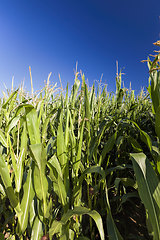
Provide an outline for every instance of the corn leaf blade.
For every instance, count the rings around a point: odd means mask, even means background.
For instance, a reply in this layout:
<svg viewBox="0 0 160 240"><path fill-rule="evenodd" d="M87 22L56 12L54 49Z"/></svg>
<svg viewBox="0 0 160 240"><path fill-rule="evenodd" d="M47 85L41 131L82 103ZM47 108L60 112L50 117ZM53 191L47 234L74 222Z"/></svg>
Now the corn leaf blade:
<svg viewBox="0 0 160 240"><path fill-rule="evenodd" d="M138 189L140 197L148 211L150 222L151 222L154 234L154 239L159 239L160 237L160 183L149 161L144 153L133 153L132 152L131 157L133 164L133 166L135 173L138 185Z"/></svg>

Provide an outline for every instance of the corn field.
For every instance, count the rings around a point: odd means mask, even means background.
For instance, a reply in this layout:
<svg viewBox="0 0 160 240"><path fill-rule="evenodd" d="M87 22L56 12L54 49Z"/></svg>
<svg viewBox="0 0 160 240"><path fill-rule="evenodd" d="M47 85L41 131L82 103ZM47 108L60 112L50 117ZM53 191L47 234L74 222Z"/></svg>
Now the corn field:
<svg viewBox="0 0 160 240"><path fill-rule="evenodd" d="M71 92L69 93L68 86L64 89L50 85L49 77L43 89L38 94L33 91L31 68L30 71L32 91L30 95L21 88L8 90L0 101L0 239L23 240L57 239L64 240L92 240L99 239L103 240L142 239L160 239L160 79L159 62L160 58L159 53L153 60L147 59L149 70L149 85L147 91L141 90L140 95L135 95L134 90L122 87L122 72L116 74L116 93L108 93L106 86L101 85L89 87L86 82L84 74L76 72Z"/></svg>

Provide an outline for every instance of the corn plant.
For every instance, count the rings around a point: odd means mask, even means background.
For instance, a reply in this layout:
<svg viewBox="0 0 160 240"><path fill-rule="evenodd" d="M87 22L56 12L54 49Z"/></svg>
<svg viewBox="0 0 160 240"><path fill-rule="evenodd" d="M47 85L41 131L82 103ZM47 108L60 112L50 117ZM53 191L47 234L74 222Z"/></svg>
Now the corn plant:
<svg viewBox="0 0 160 240"><path fill-rule="evenodd" d="M157 156L158 146L155 137L155 130L159 138L159 112L153 101L153 106L148 95L143 90L136 97L133 90L122 87L122 73L117 73L116 82L116 94L107 93L106 86L99 85L96 92L95 83L91 88L86 83L84 74L76 72L70 95L67 84L66 90L50 85L50 74L44 88L38 93L34 93L31 72L30 68L31 86L31 94L26 93L22 87L8 92L1 101L0 109L0 188L2 207L1 213L4 219L3 223L0 228L2 239L7 236L13 239L40 239L44 237L48 239L118 239L116 240L127 239L129 232L123 229L122 223L118 221L118 215L124 211L124 205L129 201L134 207L134 199L143 200L143 196L137 193L137 182L141 193L138 177L136 182L134 176L134 170L137 178L137 153L145 159L141 152L147 152L148 156L153 158L152 164L156 173L159 173L159 162ZM154 129L154 115L156 111L156 129ZM6 201L10 201L10 206L6 209ZM150 210L146 211L150 218ZM132 160L129 158L132 151ZM155 219L157 226L159 220ZM148 205L143 204L148 210Z"/></svg>

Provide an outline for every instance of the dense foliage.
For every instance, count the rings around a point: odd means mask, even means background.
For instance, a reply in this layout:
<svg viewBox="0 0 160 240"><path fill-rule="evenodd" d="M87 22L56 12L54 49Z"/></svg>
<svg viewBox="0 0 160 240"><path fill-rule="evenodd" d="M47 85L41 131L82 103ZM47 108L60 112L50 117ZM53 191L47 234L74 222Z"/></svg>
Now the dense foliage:
<svg viewBox="0 0 160 240"><path fill-rule="evenodd" d="M160 58L158 54L152 63L148 58L148 64L150 72L150 82L147 93L142 90L136 97L133 90L122 87L121 72L116 76L116 94L107 93L106 87L99 84L97 91L94 85L90 88L86 83L84 75L77 72L71 94L68 93L68 87L64 90L50 85L49 78L44 88L37 94L32 91L31 95L27 94L22 87L16 90L8 91L1 100L0 109L0 239L64 239L69 240L77 239L81 240L94 239L160 239L160 191L159 187L160 161L159 145L160 133L160 75L158 62Z"/></svg>

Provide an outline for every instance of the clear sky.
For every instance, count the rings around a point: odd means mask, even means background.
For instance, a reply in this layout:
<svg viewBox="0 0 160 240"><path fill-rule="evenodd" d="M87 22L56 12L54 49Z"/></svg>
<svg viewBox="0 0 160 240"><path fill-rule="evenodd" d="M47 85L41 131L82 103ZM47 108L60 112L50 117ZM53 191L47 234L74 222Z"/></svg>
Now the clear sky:
<svg viewBox="0 0 160 240"><path fill-rule="evenodd" d="M4 90L3 83L10 89L13 75L14 77L14 83L17 87L24 79L26 88L30 89L29 67L31 65L34 89L37 90L44 86L44 81L50 72L52 72L51 80L52 84L58 81L58 74L60 73L64 88L67 82L73 84L75 64L78 60L78 69L83 71L91 86L94 80L99 80L103 74L102 82L108 84L108 90L111 91L115 89L116 64L116 60L118 60L120 68L124 68L123 70L124 74L123 79L127 88L131 80L132 87L138 93L143 85L145 88L148 84L148 68L141 60L146 59L148 54L152 53L155 48L152 43L156 41L160 38L160 0L155 0L153 3L148 0L63 0L0 0L0 88Z"/></svg>

